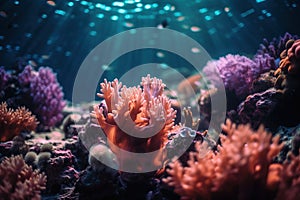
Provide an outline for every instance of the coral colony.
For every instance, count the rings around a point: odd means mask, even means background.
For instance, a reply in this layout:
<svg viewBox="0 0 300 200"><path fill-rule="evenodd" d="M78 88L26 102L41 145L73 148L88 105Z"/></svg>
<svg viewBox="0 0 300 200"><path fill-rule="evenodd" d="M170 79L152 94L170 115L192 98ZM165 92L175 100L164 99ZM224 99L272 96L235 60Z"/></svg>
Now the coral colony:
<svg viewBox="0 0 300 200"><path fill-rule="evenodd" d="M8 70L4 67L0 67L0 198L6 200L37 199L188 199L282 199L294 200L299 197L300 187L300 46L298 36L286 33L283 37L276 38L269 42L265 39L252 59L246 56L229 54L207 63L203 70L203 74L194 74L178 85L178 93L184 90L186 84L191 84L199 99L186 99L185 105L197 101L201 111L197 115L200 120L194 119L190 108L181 108L180 102L170 98L163 80L151 76L141 77L141 85L133 87L124 85L117 79L110 81L105 80L100 85L100 91L97 95L101 98L101 102L84 103L75 107L68 106L54 72L48 67L40 67L37 71L32 65L20 66L18 70ZM210 120L211 112L218 112L218 108L212 111L210 99L212 95L220 95L218 89L219 84L224 84L227 97L226 121L221 125L223 132L217 133L219 140L212 135L215 130L207 130ZM147 153L159 150L155 156L139 160L134 163L135 173L126 171L132 157L123 155L121 150L136 153ZM176 155L175 149L183 147L189 139L192 141L182 155ZM204 77L209 80L207 86L195 83ZM217 71L220 75L223 83L216 81ZM155 167L153 171L143 172L149 166ZM84 145L87 140L92 145Z"/></svg>

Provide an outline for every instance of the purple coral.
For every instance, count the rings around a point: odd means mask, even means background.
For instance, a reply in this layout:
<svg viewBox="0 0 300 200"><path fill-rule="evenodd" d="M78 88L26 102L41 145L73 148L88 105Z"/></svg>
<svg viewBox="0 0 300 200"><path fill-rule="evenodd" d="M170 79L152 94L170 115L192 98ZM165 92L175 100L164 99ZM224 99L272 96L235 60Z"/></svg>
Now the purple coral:
<svg viewBox="0 0 300 200"><path fill-rule="evenodd" d="M38 71L34 71L31 66L26 66L23 72L18 76L21 87L29 87L29 92L32 99L31 105L27 107L31 108L30 109L37 117L42 126L39 128L46 129L52 127L62 120L63 116L62 111L66 103L63 99L63 94L62 89L57 81L56 76L50 68L46 67L41 67Z"/></svg>
<svg viewBox="0 0 300 200"><path fill-rule="evenodd" d="M260 55L255 55L253 59L253 60L257 65L257 70L261 72L266 72L272 69L276 69L277 68L276 63L274 58L268 54L258 54Z"/></svg>
<svg viewBox="0 0 300 200"><path fill-rule="evenodd" d="M221 84L216 77L219 76L223 81L226 91L234 92L236 96L242 98L248 95L250 91L251 85L253 81L261 72L260 67L257 67L256 63L250 59L244 56L228 54L224 57L222 57L218 60L214 61L209 61L205 67L204 67L203 71L207 78L211 83L217 87Z"/></svg>
<svg viewBox="0 0 300 200"><path fill-rule="evenodd" d="M269 42L267 39L263 39L263 42L260 46L256 54L256 56L259 55L268 54L275 59L279 59L282 51L285 50L287 41L291 39L295 40L299 38L300 37L296 35L292 35L289 33L285 33L285 35L278 38L273 38L272 41Z"/></svg>

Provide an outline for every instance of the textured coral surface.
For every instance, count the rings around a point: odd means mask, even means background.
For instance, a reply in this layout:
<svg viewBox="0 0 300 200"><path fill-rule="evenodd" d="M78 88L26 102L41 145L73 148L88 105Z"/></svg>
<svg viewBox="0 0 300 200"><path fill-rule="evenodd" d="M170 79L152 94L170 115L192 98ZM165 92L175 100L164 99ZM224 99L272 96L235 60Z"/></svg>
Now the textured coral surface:
<svg viewBox="0 0 300 200"><path fill-rule="evenodd" d="M191 152L187 167L183 167L179 161L171 162L168 172L171 176L163 180L175 189L173 190L180 195L182 199L217 199L221 198L246 199L263 199L267 197L268 185L272 185L273 182L267 183L269 167L271 166L272 158L278 154L282 147L282 144L279 144L279 137L272 138L271 134L267 133L262 127L256 132L252 131L249 126L243 125L237 126L228 120L223 127L223 129L227 136L221 136L221 140L222 146L218 146L218 152L209 152L203 155L201 147L203 144L198 143L196 147L196 152Z"/></svg>
<svg viewBox="0 0 300 200"><path fill-rule="evenodd" d="M32 115L30 111L24 107L19 108L15 110L8 108L7 109L7 105L5 102L0 104L0 141L4 141L11 140L14 136L19 135L21 131L31 131L36 129L38 123L34 115Z"/></svg>
<svg viewBox="0 0 300 200"><path fill-rule="evenodd" d="M41 199L41 190L44 190L46 185L46 177L44 174L40 174L37 170L33 170L32 167L28 166L25 162L21 156L16 156L14 157L6 158L1 162L0 167L0 193L1 199L6 200L20 200L29 199L36 200Z"/></svg>

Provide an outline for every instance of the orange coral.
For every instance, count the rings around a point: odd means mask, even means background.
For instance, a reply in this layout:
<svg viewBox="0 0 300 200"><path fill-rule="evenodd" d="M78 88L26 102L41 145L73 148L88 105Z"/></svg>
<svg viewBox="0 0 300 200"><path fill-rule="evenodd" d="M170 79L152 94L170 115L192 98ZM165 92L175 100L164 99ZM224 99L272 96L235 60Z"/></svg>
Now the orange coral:
<svg viewBox="0 0 300 200"><path fill-rule="evenodd" d="M219 151L215 154L212 151L204 155L201 148L204 144L196 143L196 152L191 152L187 167L183 167L178 161L171 163L168 172L171 176L163 180L175 188L175 192L179 194L182 199L212 199L225 198L252 199L259 193L253 193L255 189L267 188L268 171L273 157L277 155L284 144L279 144L279 137L272 138L271 134L268 134L261 126L256 132L252 131L248 125L241 125L237 127L227 119L223 129L227 134L227 136L221 135L222 146L217 147ZM270 185L272 185L272 177L270 177Z"/></svg>
<svg viewBox="0 0 300 200"><path fill-rule="evenodd" d="M164 88L165 86L160 79L152 78L149 75L142 78L141 87L132 87L128 88L121 83L120 84L116 78L113 82L108 82L105 80L101 85L101 90L102 94L98 94L99 97L104 98L106 104L106 108L95 106L93 116L97 118L99 124L108 138L108 142L112 143L111 148L118 158L119 162L123 162L118 150L112 146L114 145L121 149L132 152L141 153L153 152L165 146L168 134L173 128L176 113L171 106L171 102L163 93Z"/></svg>
<svg viewBox="0 0 300 200"><path fill-rule="evenodd" d="M40 174L37 170L33 171L32 167L27 165L24 160L21 156L14 156L16 157L5 158L0 165L0 193L1 199L6 200L18 200L29 199L36 200L41 199L40 191L45 189L46 183L46 177L44 174Z"/></svg>
<svg viewBox="0 0 300 200"><path fill-rule="evenodd" d="M0 104L0 141L6 141L11 139L15 136L19 134L21 131L26 130L30 131L31 130L35 130L37 125L37 121L34 115L30 114L32 113L24 107L19 108L15 110L7 108L7 104L5 102Z"/></svg>
<svg viewBox="0 0 300 200"><path fill-rule="evenodd" d="M286 44L286 50L284 50L281 54L281 59L279 64L279 68L274 72L275 76L276 76L282 73L287 74L299 75L300 71L300 40L295 40L297 41L291 40L289 40Z"/></svg>

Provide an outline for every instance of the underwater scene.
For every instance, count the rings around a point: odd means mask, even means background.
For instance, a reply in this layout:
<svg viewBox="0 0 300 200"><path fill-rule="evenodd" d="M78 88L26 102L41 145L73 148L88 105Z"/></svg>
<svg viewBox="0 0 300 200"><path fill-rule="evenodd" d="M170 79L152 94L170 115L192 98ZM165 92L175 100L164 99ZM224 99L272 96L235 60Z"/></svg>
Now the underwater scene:
<svg viewBox="0 0 300 200"><path fill-rule="evenodd" d="M247 200L257 199L264 200L299 200L300 194L300 0L246 0L242 1L224 0L116 0L0 0L0 200L78 200L193 200L197 199L210 200L226 199Z"/></svg>

